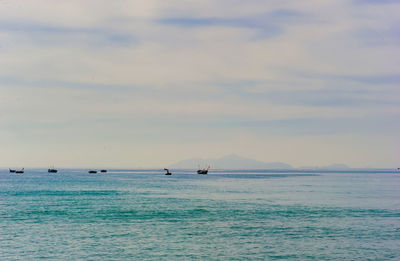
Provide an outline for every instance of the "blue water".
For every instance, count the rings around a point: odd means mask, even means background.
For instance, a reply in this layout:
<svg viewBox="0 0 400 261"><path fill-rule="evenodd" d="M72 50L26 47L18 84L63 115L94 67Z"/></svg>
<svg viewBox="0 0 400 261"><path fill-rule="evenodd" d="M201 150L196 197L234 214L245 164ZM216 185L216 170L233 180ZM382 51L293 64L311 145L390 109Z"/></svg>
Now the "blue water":
<svg viewBox="0 0 400 261"><path fill-rule="evenodd" d="M97 175L87 174L86 170L62 170L56 174L50 174L43 170L28 170L22 175L11 174L4 170L0 170L0 260L31 260L45 258L52 260L207 260L400 260L400 173L390 172L336 172L211 171L209 175L198 175L188 171L174 172L172 176L164 176L161 170L116 170Z"/></svg>

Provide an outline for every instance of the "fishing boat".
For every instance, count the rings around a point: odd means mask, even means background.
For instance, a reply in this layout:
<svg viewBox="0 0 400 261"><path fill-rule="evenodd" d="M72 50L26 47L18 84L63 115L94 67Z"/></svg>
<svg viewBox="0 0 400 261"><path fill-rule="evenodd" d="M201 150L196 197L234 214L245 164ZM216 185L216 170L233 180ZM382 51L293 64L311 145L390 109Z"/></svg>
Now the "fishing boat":
<svg viewBox="0 0 400 261"><path fill-rule="evenodd" d="M49 168L48 171L48 173L57 173L58 171L58 170L53 168Z"/></svg>
<svg viewBox="0 0 400 261"><path fill-rule="evenodd" d="M16 170L15 173L18 174L23 174L24 172L24 168L20 169L22 170Z"/></svg>
<svg viewBox="0 0 400 261"><path fill-rule="evenodd" d="M168 170L170 169L164 168L165 172L166 171L165 175L172 175L172 173Z"/></svg>
<svg viewBox="0 0 400 261"><path fill-rule="evenodd" d="M98 172L95 170L89 170L88 173L91 174L96 174Z"/></svg>
<svg viewBox="0 0 400 261"><path fill-rule="evenodd" d="M99 171L102 173L106 173L108 171L104 169L103 169Z"/></svg>
<svg viewBox="0 0 400 261"><path fill-rule="evenodd" d="M9 169L10 174L11 173L15 173L17 171L14 169Z"/></svg>
<svg viewBox="0 0 400 261"><path fill-rule="evenodd" d="M205 169L205 168L197 170L197 174L203 174L204 175L208 174L208 169L209 171L210 167L209 165L207 169Z"/></svg>

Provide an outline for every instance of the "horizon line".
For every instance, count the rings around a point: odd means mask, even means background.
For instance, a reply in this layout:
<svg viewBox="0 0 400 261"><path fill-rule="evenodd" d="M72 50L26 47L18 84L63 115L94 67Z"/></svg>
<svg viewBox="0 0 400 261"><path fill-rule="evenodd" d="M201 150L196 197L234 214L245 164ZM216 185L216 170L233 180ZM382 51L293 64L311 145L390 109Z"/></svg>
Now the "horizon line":
<svg viewBox="0 0 400 261"><path fill-rule="evenodd" d="M321 167L305 168L298 168L292 167L294 168L210 168L210 170L218 170L216 171L227 170L240 171L242 170L261 171L265 170L270 171L323 171L343 171L350 170L348 171L367 170L392 170L397 171L400 169L396 167L350 167L341 169L341 168L336 169L332 168ZM29 167L20 167L14 169L23 169L43 170L51 168L60 169L93 170L99 170L103 169L110 170L164 170L164 167L145 167L147 168L139 167L132 168L98 167L91 167L93 168L87 167ZM173 168L167 167L168 169L183 170L196 170L199 168ZM13 169L15 168L5 167L0 167L0 170L6 170Z"/></svg>

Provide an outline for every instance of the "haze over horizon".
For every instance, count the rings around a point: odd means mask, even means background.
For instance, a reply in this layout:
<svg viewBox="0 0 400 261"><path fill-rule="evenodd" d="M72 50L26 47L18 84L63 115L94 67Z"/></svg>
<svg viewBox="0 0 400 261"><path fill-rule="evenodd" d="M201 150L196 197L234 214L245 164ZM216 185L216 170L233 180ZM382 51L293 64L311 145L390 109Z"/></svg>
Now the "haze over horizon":
<svg viewBox="0 0 400 261"><path fill-rule="evenodd" d="M43 167L47 166L74 167L146 168L161 167L189 158L217 158L231 153L264 162L284 162L294 166L324 166L339 162L352 167L389 168L400 167L400 29L400 2L389 0L265 1L210 0L198 1L68 1L62 2L40 0L36 1L0 1L0 167Z"/></svg>

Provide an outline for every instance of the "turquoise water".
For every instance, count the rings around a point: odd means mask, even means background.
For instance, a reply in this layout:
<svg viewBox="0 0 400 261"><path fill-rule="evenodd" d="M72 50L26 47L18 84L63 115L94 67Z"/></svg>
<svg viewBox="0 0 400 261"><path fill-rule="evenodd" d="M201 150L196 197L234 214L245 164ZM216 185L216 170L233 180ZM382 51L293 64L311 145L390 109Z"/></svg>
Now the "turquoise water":
<svg viewBox="0 0 400 261"><path fill-rule="evenodd" d="M57 174L50 174L43 170L28 170L22 175L11 174L2 169L0 177L0 260L29 260L41 258L71 260L283 260L400 260L400 173L390 172L351 172L325 173L321 172L225 171L211 171L209 175L198 175L188 171L174 172L172 176L164 176L161 170L117 170L98 175L88 174L86 170L62 170Z"/></svg>

